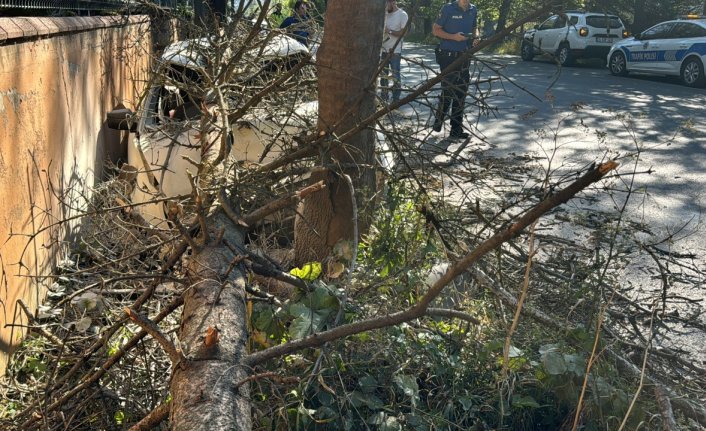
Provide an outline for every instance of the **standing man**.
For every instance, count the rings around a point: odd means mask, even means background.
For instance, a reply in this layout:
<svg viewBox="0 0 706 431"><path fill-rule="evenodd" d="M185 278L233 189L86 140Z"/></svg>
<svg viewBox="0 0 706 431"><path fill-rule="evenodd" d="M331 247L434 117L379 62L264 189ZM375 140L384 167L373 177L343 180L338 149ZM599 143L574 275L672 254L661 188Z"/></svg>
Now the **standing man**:
<svg viewBox="0 0 706 431"><path fill-rule="evenodd" d="M386 0L386 8L385 23L381 59L384 64L380 81L380 85L382 89L382 97L387 103L389 90L388 83L388 77L392 76L392 103L399 101L401 90L401 63L402 39L406 31L408 16L406 12L398 6L396 0Z"/></svg>
<svg viewBox="0 0 706 431"><path fill-rule="evenodd" d="M294 38L306 46L308 46L308 40L310 33L308 22L309 18L307 14L307 5L305 1L301 0L297 0L294 4L293 11L293 15L286 18L281 24L279 28L288 30Z"/></svg>
<svg viewBox="0 0 706 431"><path fill-rule="evenodd" d="M477 10L475 6L470 4L469 0L457 0L443 6L432 28L433 35L441 39L436 54L442 73L459 57L469 48L476 45L478 40L473 37L478 35L477 22ZM451 128L450 137L456 139L465 139L470 136L463 128L463 120L465 100L470 80L470 58L466 58L461 65L457 67L442 79L441 86L442 90L432 129L437 132L441 131L447 112L451 108L450 118Z"/></svg>

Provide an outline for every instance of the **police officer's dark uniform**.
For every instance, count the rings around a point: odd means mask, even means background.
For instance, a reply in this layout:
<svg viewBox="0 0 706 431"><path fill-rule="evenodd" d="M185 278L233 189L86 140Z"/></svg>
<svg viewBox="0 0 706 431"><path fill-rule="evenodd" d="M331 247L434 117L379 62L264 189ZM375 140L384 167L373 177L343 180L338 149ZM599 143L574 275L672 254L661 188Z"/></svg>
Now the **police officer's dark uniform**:
<svg viewBox="0 0 706 431"><path fill-rule="evenodd" d="M435 23L448 34L455 34L461 32L467 35L468 39L461 41L442 39L437 49L437 58L442 72L467 50L472 46L473 36L476 30L477 22L477 8L470 3L468 10L464 10L456 1L443 6ZM450 138L466 138L470 135L463 131L463 114L466 95L470 79L470 59L466 59L460 67L443 78L441 85L442 91L433 127L434 131L441 131L446 114L451 106L451 129Z"/></svg>

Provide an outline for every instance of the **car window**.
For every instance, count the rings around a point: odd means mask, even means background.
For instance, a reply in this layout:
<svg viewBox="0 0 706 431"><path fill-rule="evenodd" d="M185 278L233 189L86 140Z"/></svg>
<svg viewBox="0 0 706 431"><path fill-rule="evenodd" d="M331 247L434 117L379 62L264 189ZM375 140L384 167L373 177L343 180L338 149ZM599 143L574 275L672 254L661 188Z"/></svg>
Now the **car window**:
<svg viewBox="0 0 706 431"><path fill-rule="evenodd" d="M645 31L641 33L640 39L644 40L663 39L670 38L671 30L675 23L664 23L656 25Z"/></svg>
<svg viewBox="0 0 706 431"><path fill-rule="evenodd" d="M615 29L622 28L622 23L619 18L615 16L597 15L587 16L586 21L587 25L591 27L606 28L610 28Z"/></svg>
<svg viewBox="0 0 706 431"><path fill-rule="evenodd" d="M555 21L560 17L556 16L552 16L540 25L539 30L545 30L554 28Z"/></svg>
<svg viewBox="0 0 706 431"><path fill-rule="evenodd" d="M692 23L688 23L677 23L672 31L673 37L676 38L687 38L702 37L706 37L706 28L696 24Z"/></svg>
<svg viewBox="0 0 706 431"><path fill-rule="evenodd" d="M555 28L562 28L566 27L566 17L559 17L555 20L554 27Z"/></svg>
<svg viewBox="0 0 706 431"><path fill-rule="evenodd" d="M577 24L579 18L576 16L571 16L569 21L569 25L573 25L572 26Z"/></svg>

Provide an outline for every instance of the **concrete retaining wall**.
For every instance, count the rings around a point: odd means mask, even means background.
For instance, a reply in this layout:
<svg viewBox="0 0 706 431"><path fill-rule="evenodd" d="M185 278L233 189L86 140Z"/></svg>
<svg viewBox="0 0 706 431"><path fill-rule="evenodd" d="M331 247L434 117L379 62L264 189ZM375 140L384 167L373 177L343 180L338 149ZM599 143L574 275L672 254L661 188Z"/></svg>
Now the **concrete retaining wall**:
<svg viewBox="0 0 706 431"><path fill-rule="evenodd" d="M150 62L151 36L148 16L127 17L0 18L0 372L5 369L8 354L22 338L28 319L16 302L21 299L33 313L53 280L45 277L60 258L76 224L57 225L58 221L77 212L71 207L85 205L86 187L91 187L102 176L105 159L116 160L126 153L127 137L106 128L104 122L106 112L122 105L131 108L147 75Z"/></svg>

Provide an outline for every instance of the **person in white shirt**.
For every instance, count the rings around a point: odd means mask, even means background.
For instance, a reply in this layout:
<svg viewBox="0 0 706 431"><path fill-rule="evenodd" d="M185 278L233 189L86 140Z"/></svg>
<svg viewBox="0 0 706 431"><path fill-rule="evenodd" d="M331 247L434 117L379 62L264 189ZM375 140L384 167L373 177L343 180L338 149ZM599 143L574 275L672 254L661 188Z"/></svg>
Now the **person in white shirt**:
<svg viewBox="0 0 706 431"><path fill-rule="evenodd" d="M391 76L392 86L392 102L398 102L401 92L401 63L402 39L406 31L408 16L406 12L398 6L396 0L386 0L386 9L384 33L381 58L384 64L380 81L380 85L382 89L382 98L387 102L389 94L389 79Z"/></svg>

